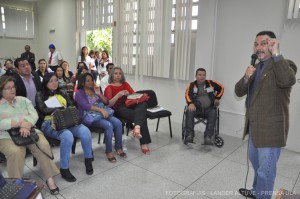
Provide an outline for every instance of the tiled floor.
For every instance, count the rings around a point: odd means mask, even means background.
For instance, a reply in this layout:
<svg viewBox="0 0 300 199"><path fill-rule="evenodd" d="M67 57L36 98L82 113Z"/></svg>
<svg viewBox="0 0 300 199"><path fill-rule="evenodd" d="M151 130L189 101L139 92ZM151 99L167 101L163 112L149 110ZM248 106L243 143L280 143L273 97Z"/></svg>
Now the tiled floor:
<svg viewBox="0 0 300 199"><path fill-rule="evenodd" d="M198 198L203 199L226 198L244 198L236 192L240 187L244 187L247 170L247 142L235 137L221 135L225 142L224 148L219 148L212 146L205 146L201 144L203 140L203 133L197 133L195 140L196 144L184 145L181 139L181 125L173 122L173 138L169 138L169 131L167 120L162 120L160 125L159 131L155 133L156 121L149 120L149 124L152 140L150 147L152 152L150 155L143 155L139 149L139 142L135 139L128 137L128 158L124 160L117 157L117 163L113 164L108 162L105 157L103 144L97 145L97 134L93 133L93 145L95 160L93 163L94 173L91 177L85 174L85 169L81 146L80 142L77 143L76 154L72 155L70 161L70 169L77 179L74 183L65 182L59 175L54 178L61 190L59 195L55 197L50 195L46 187L43 191L44 198L50 199L55 198L79 199L84 198L90 199L99 198L126 198L130 199L139 198ZM278 165L278 171L275 186L275 191L282 187L300 194L300 154L283 149ZM32 157L27 157L24 176L45 181L38 167L32 167ZM253 172L250 165L247 187L251 187L253 176ZM59 148L54 146L53 151L56 163L58 164L59 154ZM1 164L0 168L6 176L5 165Z"/></svg>

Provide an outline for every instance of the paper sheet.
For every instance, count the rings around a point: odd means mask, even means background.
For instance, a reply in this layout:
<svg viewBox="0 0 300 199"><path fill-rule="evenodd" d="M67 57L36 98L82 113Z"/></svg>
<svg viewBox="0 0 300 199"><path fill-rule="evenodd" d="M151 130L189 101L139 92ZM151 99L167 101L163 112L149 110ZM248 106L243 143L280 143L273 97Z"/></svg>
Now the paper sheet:
<svg viewBox="0 0 300 199"><path fill-rule="evenodd" d="M51 108L62 107L56 96L54 96L45 101L46 106L49 108Z"/></svg>
<svg viewBox="0 0 300 199"><path fill-rule="evenodd" d="M160 110L166 110L164 108L160 106L156 106L156 107L146 109L148 110L147 111L155 113L154 112L162 111Z"/></svg>

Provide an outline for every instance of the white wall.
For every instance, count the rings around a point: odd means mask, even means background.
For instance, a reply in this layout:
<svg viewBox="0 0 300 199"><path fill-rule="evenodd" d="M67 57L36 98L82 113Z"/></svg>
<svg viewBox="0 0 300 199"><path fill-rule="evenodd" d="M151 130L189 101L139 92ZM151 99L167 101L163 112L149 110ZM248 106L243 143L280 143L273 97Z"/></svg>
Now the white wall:
<svg viewBox="0 0 300 199"><path fill-rule="evenodd" d="M48 59L47 54L49 51L48 46L52 43L56 46L56 50L61 52L64 60L68 61L72 70L75 71L77 64L77 55L78 49L76 49L76 0L39 0L37 3L37 13L38 17L36 18L38 30L37 35L38 42L37 47L39 49L36 53L37 58L44 58ZM55 29L55 32L53 33L48 30Z"/></svg>

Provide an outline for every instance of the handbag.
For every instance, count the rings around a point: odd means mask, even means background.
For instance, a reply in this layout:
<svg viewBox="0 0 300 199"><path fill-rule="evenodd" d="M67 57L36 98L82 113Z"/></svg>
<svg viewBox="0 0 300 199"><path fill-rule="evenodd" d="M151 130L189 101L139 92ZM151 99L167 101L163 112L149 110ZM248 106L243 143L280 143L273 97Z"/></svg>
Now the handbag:
<svg viewBox="0 0 300 199"><path fill-rule="evenodd" d="M30 136L24 137L22 137L19 131L20 131L20 128L12 128L8 130L7 130L11 137L11 138L16 145L19 146L24 146L28 145L33 144L39 140L39 137L34 128L31 128L30 131Z"/></svg>
<svg viewBox="0 0 300 199"><path fill-rule="evenodd" d="M56 109L51 115L51 125L54 130L59 131L66 129L80 124L79 112L76 107L71 106L73 107L69 107L62 109Z"/></svg>
<svg viewBox="0 0 300 199"><path fill-rule="evenodd" d="M137 104L144 102L149 100L150 97L149 96L147 93L143 93L142 95L138 94L139 95L135 94L127 96L127 98L125 102L126 107L130 107Z"/></svg>
<svg viewBox="0 0 300 199"><path fill-rule="evenodd" d="M94 119L96 116L100 116L101 119L105 119L104 118L101 112L88 110L89 111L84 111L84 113L83 122L88 125L92 125L93 121L94 123ZM108 117L109 117L113 116L114 112L115 111L111 108L107 107L102 103L94 103L93 106L96 106L105 110L109 115Z"/></svg>
<svg viewBox="0 0 300 199"><path fill-rule="evenodd" d="M54 159L54 157L52 151L51 152L51 156L44 151L38 146L37 142L39 141L39 137L35 129L35 127L32 127L30 130L30 136L24 137L22 137L19 131L20 131L20 128L12 128L8 130L7 130L11 137L11 138L16 145L19 146L26 146L31 144L35 144L39 150L49 158L52 160Z"/></svg>

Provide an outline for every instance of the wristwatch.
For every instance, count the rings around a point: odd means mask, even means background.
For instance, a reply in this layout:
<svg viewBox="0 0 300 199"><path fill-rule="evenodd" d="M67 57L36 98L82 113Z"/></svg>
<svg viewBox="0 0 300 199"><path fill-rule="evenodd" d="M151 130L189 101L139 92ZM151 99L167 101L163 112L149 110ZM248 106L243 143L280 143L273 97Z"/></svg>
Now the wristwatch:
<svg viewBox="0 0 300 199"><path fill-rule="evenodd" d="M271 56L276 57L282 54L279 52L278 52L276 53Z"/></svg>

